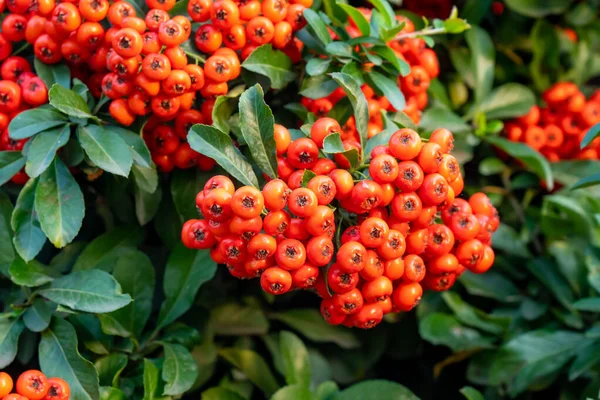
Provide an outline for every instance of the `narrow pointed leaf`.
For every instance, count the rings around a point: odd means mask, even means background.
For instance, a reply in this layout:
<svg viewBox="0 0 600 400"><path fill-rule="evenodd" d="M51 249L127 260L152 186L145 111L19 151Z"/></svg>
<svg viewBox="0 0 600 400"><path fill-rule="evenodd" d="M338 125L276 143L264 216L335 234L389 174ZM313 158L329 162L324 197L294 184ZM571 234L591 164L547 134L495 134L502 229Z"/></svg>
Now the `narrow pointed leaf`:
<svg viewBox="0 0 600 400"><path fill-rule="evenodd" d="M7 182L18 172L25 166L26 160L21 154L21 152L15 151L0 151L0 186L4 185Z"/></svg>
<svg viewBox="0 0 600 400"><path fill-rule="evenodd" d="M9 136L13 139L18 140L28 138L36 134L52 128L54 128L67 123L67 119L65 115L53 109L46 109L34 108L20 113L14 118L11 121L8 128Z"/></svg>

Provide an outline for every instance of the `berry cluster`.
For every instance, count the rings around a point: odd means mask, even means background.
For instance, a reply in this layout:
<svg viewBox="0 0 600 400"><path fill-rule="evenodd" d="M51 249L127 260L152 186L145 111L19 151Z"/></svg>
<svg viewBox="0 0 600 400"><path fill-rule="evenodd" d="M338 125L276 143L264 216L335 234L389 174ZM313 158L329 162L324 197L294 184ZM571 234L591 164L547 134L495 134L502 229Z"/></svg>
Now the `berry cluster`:
<svg viewBox="0 0 600 400"><path fill-rule="evenodd" d="M42 372L35 370L30 370L21 374L17 380L15 387L13 380L10 375L4 372L0 372L0 399L5 400L66 400L70 399L70 388L67 382L59 378L52 378L48 379ZM13 387L16 389L16 393L9 394L13 391Z"/></svg>
<svg viewBox="0 0 600 400"><path fill-rule="evenodd" d="M361 166L371 179L355 179L349 170L348 159L339 153L332 159L318 157L326 136L341 132L340 124L329 118L321 118L312 126L310 136L292 141L286 128L277 124L274 131L279 162L279 179L269 180L261 190L247 185L236 190L231 180L224 176L212 177L195 199L204 219L187 220L182 230L182 241L189 248L210 249L212 258L218 263L226 264L231 274L239 278L259 277L263 290L272 294L282 294L294 289L315 289L323 299L321 312L329 323L365 328L377 325L385 314L394 311L409 311L419 302L424 288L437 291L448 290L466 269L479 274L486 271L493 265L494 253L490 246L492 234L500 224L497 212L485 194L477 193L468 201L456 198L463 190L463 180L457 160L449 154L453 147L453 134L445 129L435 130L427 143L412 129L400 129L392 135L387 145L375 147L370 155L370 163Z"/></svg>
<svg viewBox="0 0 600 400"><path fill-rule="evenodd" d="M28 140L14 140L9 137L8 130L8 125L15 116L21 112L27 109L45 104L48 100L48 90L44 82L33 72L30 64L25 58L17 56L10 56L3 61L0 66L0 151L21 151ZM24 171L20 171L12 179L13 182L21 185L27 183L28 177Z"/></svg>
<svg viewBox="0 0 600 400"><path fill-rule="evenodd" d="M512 141L520 141L541 152L549 161L554 162L567 159L598 159L600 155L600 140L595 140L584 149L580 149L580 144L590 127L600 122L600 91L596 91L588 100L575 84L567 82L557 83L542 95L546 107L533 106L529 112L525 115L505 124L505 134Z"/></svg>
<svg viewBox="0 0 600 400"><path fill-rule="evenodd" d="M391 41L388 44L397 57L407 62L412 68L407 76L398 78L398 85L406 99L406 107L402 111L410 117L415 123L419 123L422 110L427 106L428 100L427 90L431 80L439 76L440 68L436 53L431 49L427 48L423 38L405 38ZM369 138L381 131L383 126L380 110L391 111L396 111L385 96L377 96L372 88L366 84L361 87L369 105ZM337 102L346 96L342 88L338 88L327 97L316 99L303 98L302 103L308 110L322 117L331 111ZM358 139L354 118L350 117L343 127L344 139ZM405 24L401 34L414 32L415 28L410 20L402 16L396 16L397 20ZM360 32L351 19L346 29L351 37L360 37ZM371 10L361 8L361 12L370 20Z"/></svg>

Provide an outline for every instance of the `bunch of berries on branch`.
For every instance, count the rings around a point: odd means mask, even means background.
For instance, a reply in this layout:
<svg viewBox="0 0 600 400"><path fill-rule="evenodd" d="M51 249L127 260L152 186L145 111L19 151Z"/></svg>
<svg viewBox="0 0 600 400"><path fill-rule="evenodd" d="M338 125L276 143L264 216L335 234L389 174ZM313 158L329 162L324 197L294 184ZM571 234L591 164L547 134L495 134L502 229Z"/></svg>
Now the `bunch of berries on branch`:
<svg viewBox="0 0 600 400"><path fill-rule="evenodd" d="M286 128L277 124L274 131L279 162L278 179L269 180L261 190L250 186L235 188L233 182L224 175L211 178L195 200L204 219L187 220L182 230L182 241L189 248L210 250L212 258L218 263L226 265L232 275L245 279L260 277L261 289L272 294L282 294L294 289L314 289L322 298L321 313L329 323L364 328L374 327L389 312L409 311L418 303L424 290L444 291L450 288L458 276L468 269L475 273L484 273L493 265L494 253L490 246L492 234L499 225L498 213L484 193L476 193L468 201L457 197L463 190L463 180L457 160L450 153L453 147L453 134L445 129L436 129L426 143L414 130L400 129L391 136L387 145L374 147L368 161L351 170L349 160L341 153L332 158L318 158L326 136L342 132L339 124L331 118L321 118L312 125L310 136L292 141Z"/></svg>
<svg viewBox="0 0 600 400"><path fill-rule="evenodd" d="M70 387L68 383L62 379L58 378L47 378L41 371L35 370L28 370L21 374L15 383L10 375L4 372L0 372L0 400L70 400Z"/></svg>
<svg viewBox="0 0 600 400"><path fill-rule="evenodd" d="M582 150L580 144L588 131L592 126L600 122L600 91L596 91L588 100L575 84L567 82L557 83L557 84L545 91L542 97L547 106L543 107L533 106L527 114L505 124L505 133L509 140L517 142L522 142L539 151L551 162L570 159L581 159L596 160L600 158L600 140L595 140Z"/></svg>
<svg viewBox="0 0 600 400"><path fill-rule="evenodd" d="M383 125L380 111L402 111L412 119L415 124L419 123L422 111L427 106L428 100L427 90L431 80L436 78L440 72L439 62L436 53L427 47L423 38L398 38L387 43L396 56L410 65L410 73L406 76L398 78L397 83L406 100L405 108L401 110L395 110L387 97L376 93L372 87L366 84L362 86L363 93L368 100L370 121L369 122L369 137L373 136L383 129ZM329 96L317 99L302 98L302 104L311 112L319 116L326 116L338 102L346 96L343 88L337 88ZM350 117L343 127L344 139L348 139L357 135L354 117ZM411 33L415 31L414 25L407 17L397 16L397 20L405 24L399 35ZM349 24L346 28L351 37L357 37L362 35L351 19ZM362 8L360 10L369 20L371 16L371 10Z"/></svg>
<svg viewBox="0 0 600 400"><path fill-rule="evenodd" d="M34 73L28 60L19 56L10 56L0 63L0 151L21 151L27 141L26 139L19 140L15 140L9 137L8 126L14 117L24 110L37 107L47 103L48 99L48 90L43 80ZM26 183L29 178L23 169L11 178L14 183L22 185Z"/></svg>

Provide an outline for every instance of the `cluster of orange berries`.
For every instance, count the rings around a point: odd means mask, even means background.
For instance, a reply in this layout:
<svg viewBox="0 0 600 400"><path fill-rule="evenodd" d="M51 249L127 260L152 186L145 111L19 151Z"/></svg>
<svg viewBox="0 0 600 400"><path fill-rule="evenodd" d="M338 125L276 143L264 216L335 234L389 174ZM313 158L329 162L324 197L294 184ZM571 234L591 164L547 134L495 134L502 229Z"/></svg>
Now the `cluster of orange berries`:
<svg viewBox="0 0 600 400"><path fill-rule="evenodd" d="M405 38L391 41L387 44L394 52L397 57L407 62L411 67L410 73L404 77L400 76L397 82L406 100L406 107L402 111L410 117L414 123L419 124L422 110L427 106L428 100L427 90L431 80L437 77L441 71L436 53L431 49L427 48L423 39L417 38ZM369 107L369 137L373 136L382 130L383 125L380 110L396 111L389 101L385 96L377 96L372 88L365 84L361 88L367 99ZM331 111L338 101L347 96L342 88L338 88L327 97L316 99L302 98L301 102L308 110L322 117ZM343 127L343 140L358 138L354 117L350 117ZM406 23L401 33L411 33L415 31L414 24L404 16L397 16L397 21ZM350 23L346 28L351 37L359 37L361 33L350 18ZM362 8L361 12L367 17L371 17L371 10Z"/></svg>
<svg viewBox="0 0 600 400"><path fill-rule="evenodd" d="M539 151L550 161L554 162L567 159L588 159L595 160L600 158L600 140L595 140L584 149L580 149L580 144L590 127L600 122L600 90L595 92L588 100L575 84L568 82L562 82L556 84L544 92L542 97L547 106L543 107L533 106L527 114L505 124L505 134L511 141L522 142Z"/></svg>
<svg viewBox="0 0 600 400"><path fill-rule="evenodd" d="M19 56L9 56L0 63L0 151L21 151L28 140L14 140L8 136L8 126L12 119L21 112L27 109L45 104L48 100L48 90L43 80L34 73L28 60ZM27 183L28 177L24 171L21 171L12 178L13 182L21 185Z"/></svg>
<svg viewBox="0 0 600 400"><path fill-rule="evenodd" d="M204 219L187 220L182 230L182 241L188 248L209 249L214 260L227 266L231 274L239 278L260 277L262 290L272 294L282 294L294 289L315 289L322 298L321 312L328 323L365 328L376 326L385 314L394 311L409 311L419 302L424 288L437 291L448 290L466 269L479 274L486 271L493 265L494 253L490 246L492 234L500 224L497 212L486 195L478 192L468 201L454 197L461 193L464 185L458 162L450 153L453 147L453 134L444 128L433 132L428 142L424 143L418 133L409 129L400 129L392 135L387 145L375 147L370 154L369 179L354 180L345 156L337 153L333 160L319 157L325 136L342 131L340 125L332 118L321 118L312 126L310 136L291 141L289 131L278 124L274 127L279 166L279 179L269 180L261 190L247 185L236 190L231 180L224 176L212 177L195 199Z"/></svg>
<svg viewBox="0 0 600 400"><path fill-rule="evenodd" d="M59 378L52 378L48 379L43 373L37 370L29 370L20 375L16 383L16 388L10 375L4 372L0 372L0 400L66 400L70 399L70 388L66 381ZM16 393L11 393L14 389L16 389Z"/></svg>

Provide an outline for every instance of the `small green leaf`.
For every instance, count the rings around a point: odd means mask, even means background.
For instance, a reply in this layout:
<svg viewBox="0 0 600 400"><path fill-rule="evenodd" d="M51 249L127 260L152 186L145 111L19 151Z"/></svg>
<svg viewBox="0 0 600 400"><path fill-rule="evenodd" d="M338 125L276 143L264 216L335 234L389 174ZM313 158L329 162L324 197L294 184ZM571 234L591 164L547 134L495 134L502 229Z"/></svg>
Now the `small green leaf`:
<svg viewBox="0 0 600 400"><path fill-rule="evenodd" d="M245 69L259 74L268 77L274 89L281 89L294 80L296 76L292 69L292 62L290 58L281 51L273 49L271 44L267 44L259 47L252 52L240 66Z"/></svg>
<svg viewBox="0 0 600 400"><path fill-rule="evenodd" d="M597 341L588 341L587 345L579 347L581 348L577 352L576 357L569 370L569 380L573 380L590 370L600 362L600 341L596 340Z"/></svg>
<svg viewBox="0 0 600 400"><path fill-rule="evenodd" d="M166 384L164 390L164 395L169 395L174 396L183 394L191 388L198 376L198 368L196 363L187 349L181 345L177 344L170 344L164 343L163 347L165 354L165 360L163 366L162 377Z"/></svg>
<svg viewBox="0 0 600 400"><path fill-rule="evenodd" d="M138 134L118 126L110 125L104 130L111 134L118 134L128 146L132 154L134 166L135 164L142 168L149 168L153 166L150 152L143 138Z"/></svg>
<svg viewBox="0 0 600 400"><path fill-rule="evenodd" d="M248 335L263 335L268 333L269 327L269 323L265 316L264 312L260 308L248 306L242 306L235 303L228 303L214 308L211 313L211 321L215 334L225 336Z"/></svg>
<svg viewBox="0 0 600 400"><path fill-rule="evenodd" d="M370 50L374 53L378 55L386 60L391 63L395 70L403 76L407 76L410 72L410 65L404 60L399 58L389 47L385 46L375 46ZM397 110L401 110L404 108L397 108ZM395 87L398 84L393 83Z"/></svg>
<svg viewBox="0 0 600 400"><path fill-rule="evenodd" d="M485 399L481 393L474 388L469 386L468 386L461 388L460 393L468 400L485 400Z"/></svg>
<svg viewBox="0 0 600 400"><path fill-rule="evenodd" d="M454 34L458 34L463 32L467 30L471 27L467 21L463 19L457 18L451 18L453 19L448 19L444 21L443 26L447 33Z"/></svg>
<svg viewBox="0 0 600 400"><path fill-rule="evenodd" d="M204 186L210 177L215 174L212 172L203 172L195 168L186 170L175 170L172 176L170 190L177 212L183 220L178 223L177 231L180 230L185 220L199 217L195 201L197 193L203 190ZM179 231L177 241L180 241L180 233Z"/></svg>
<svg viewBox="0 0 600 400"><path fill-rule="evenodd" d="M98 125L88 125L86 126L79 126L77 130L77 136L81 145L94 164L108 172L122 176L128 177L133 161L133 155L129 147L123 139L118 135L113 134L102 127Z"/></svg>
<svg viewBox="0 0 600 400"><path fill-rule="evenodd" d="M387 77L375 71L371 71L370 73L366 74L366 77L371 80L374 84L376 88L380 90L396 110L403 110L405 107L405 99L403 94L398 86L394 81Z"/></svg>
<svg viewBox="0 0 600 400"><path fill-rule="evenodd" d="M365 97L358 82L350 75L342 73L332 73L331 75L334 80L343 88L351 103L354 111L356 125L360 138L361 148L365 147L368 137L368 122L369 120L368 105Z"/></svg>
<svg viewBox="0 0 600 400"><path fill-rule="evenodd" d="M469 113L467 117L471 119L479 112L484 113L488 120L495 119L508 119L524 115L528 112L535 103L535 97L532 91L528 88L517 83L508 83L494 89L489 95L485 97L479 105Z"/></svg>
<svg viewBox="0 0 600 400"><path fill-rule="evenodd" d="M585 177L576 182L571 188L571 190L579 189L597 185L600 184L600 173L598 173L587 177Z"/></svg>
<svg viewBox="0 0 600 400"><path fill-rule="evenodd" d="M465 34L465 35L471 54L471 60L470 67L475 80L475 104L480 104L489 94L493 86L493 82L495 58L495 47L489 34L482 28L476 26Z"/></svg>
<svg viewBox="0 0 600 400"><path fill-rule="evenodd" d="M344 10L356 25L363 36L370 36L371 30L370 32L370 27L369 23L361 11L350 5L346 4L342 2L335 3L343 10Z"/></svg>
<svg viewBox="0 0 600 400"><path fill-rule="evenodd" d="M4 369L13 362L17 354L19 338L24 328L23 322L18 318L13 318L11 319L4 319L0 320L0 368Z"/></svg>
<svg viewBox="0 0 600 400"><path fill-rule="evenodd" d="M18 140L28 138L36 134L55 127L63 125L67 122L67 118L62 114L53 109L33 108L35 109L26 110L20 113L11 120L8 128L9 136L13 139Z"/></svg>
<svg viewBox="0 0 600 400"><path fill-rule="evenodd" d="M533 172L546 182L548 189L552 190L554 183L552 172L549 164L546 158L538 152L527 145L523 143L515 142L510 141L504 138L496 137L487 137L486 140L493 145L498 147L511 156L519 160Z"/></svg>
<svg viewBox="0 0 600 400"><path fill-rule="evenodd" d="M309 60L306 65L306 73L311 76L316 76L324 74L327 70L332 60L329 58L322 58L314 57Z"/></svg>
<svg viewBox="0 0 600 400"><path fill-rule="evenodd" d="M459 281L464 285L468 293L476 296L480 296L495 299L502 302L517 302L521 300L521 296L518 288L508 279L504 277L504 275L492 271L485 274L475 274L467 272L461 276Z"/></svg>
<svg viewBox="0 0 600 400"><path fill-rule="evenodd" d="M236 392L231 390L220 387L214 387L204 391L201 396L201 400L248 400Z"/></svg>
<svg viewBox="0 0 600 400"><path fill-rule="evenodd" d="M479 331L461 325L457 319L451 315L447 314L434 312L428 315L420 321L419 327L419 331L422 337L429 342L436 345L444 345L449 347L455 352L468 350L488 348L493 347L494 338L481 335Z"/></svg>
<svg viewBox="0 0 600 400"><path fill-rule="evenodd" d="M67 144L70 136L70 125L66 125L63 127L42 132L33 139L27 155L27 162L25 168L26 173L31 177L35 178L42 174L51 164L55 156L58 149Z"/></svg>
<svg viewBox="0 0 600 400"><path fill-rule="evenodd" d="M95 367L98 372L99 378L99 382L101 386L118 386L120 376L122 372L128 364L128 358L125 354L119 353L114 353L98 359L95 363Z"/></svg>
<svg viewBox="0 0 600 400"><path fill-rule="evenodd" d="M593 297L589 298L585 298L581 299L572 304L573 308L581 311L585 311L597 313L600 313L600 297Z"/></svg>
<svg viewBox="0 0 600 400"><path fill-rule="evenodd" d="M600 123L597 123L588 130L581 142L580 148L582 149L589 145L594 139L600 136Z"/></svg>
<svg viewBox="0 0 600 400"><path fill-rule="evenodd" d="M51 88L55 83L65 88L70 89L71 87L71 79L69 67L63 63L49 65L51 64L45 64L36 57L34 59L34 67L37 74L44 82L48 88Z"/></svg>
<svg viewBox="0 0 600 400"><path fill-rule="evenodd" d="M560 14L567 10L572 1L573 0L506 0L506 4L509 8L517 13L534 18L541 18L551 14Z"/></svg>
<svg viewBox="0 0 600 400"><path fill-rule="evenodd" d="M319 75L312 77L305 77L302 82L300 89L300 94L305 97L313 99L318 99L327 96L340 86L327 75Z"/></svg>
<svg viewBox="0 0 600 400"><path fill-rule="evenodd" d="M57 84L54 84L50 89L48 95L50 105L71 117L87 119L97 119L97 117L93 116L84 98L75 92Z"/></svg>
<svg viewBox="0 0 600 400"><path fill-rule="evenodd" d="M28 263L19 257L17 257L10 266L9 273L13 282L18 285L28 287L34 287L41 286L53 280L53 278L47 274L43 265L35 260L32 260Z"/></svg>
<svg viewBox="0 0 600 400"><path fill-rule="evenodd" d="M81 227L84 215L85 206L82 191L68 169L59 158L55 158L50 167L40 176L35 193L35 208L42 230L53 244L59 248L64 247L74 239Z"/></svg>
<svg viewBox="0 0 600 400"><path fill-rule="evenodd" d="M499 317L492 317L481 310L472 306L466 302L462 300L458 294L453 292L442 292L442 297L447 306L454 312L454 314L459 321L467 325L498 336L502 335L507 329L510 322L510 319Z"/></svg>
<svg viewBox="0 0 600 400"><path fill-rule="evenodd" d="M454 133L463 133L472 131L472 127L466 123L463 119L446 107L440 106L435 106L428 109L422 114L419 126L427 131L432 131L436 129L444 127L444 128L448 129Z"/></svg>
<svg viewBox="0 0 600 400"><path fill-rule="evenodd" d="M132 167L132 171L134 180L136 187L145 192L149 193L153 193L157 190L158 184L158 176L155 165L153 165L150 167L145 167L134 164Z"/></svg>
<svg viewBox="0 0 600 400"><path fill-rule="evenodd" d="M38 183L38 179L30 179L23 187L20 192L15 205L15 209L12 215L11 222L12 227L15 233L13 240L15 248L21 257L27 262L33 259L41 250L46 241L46 237L42 230L36 213L34 208L35 194Z"/></svg>
<svg viewBox="0 0 600 400"><path fill-rule="evenodd" d="M215 102L212 112L212 116L213 124L215 127L223 132L228 133L231 131L230 119L237 107L238 101L237 97L233 98L226 96L218 96Z"/></svg>
<svg viewBox="0 0 600 400"><path fill-rule="evenodd" d="M103 269L102 266L106 264L110 264L109 272L117 261L114 256L117 249L124 247L132 247L136 246L142 242L144 233L141 229L129 226L116 228L107 232L96 238L86 247L78 258L73 268L73 271L89 270L95 268Z"/></svg>
<svg viewBox="0 0 600 400"><path fill-rule="evenodd" d="M78 350L78 338L72 325L60 318L54 318L49 328L42 333L42 337L39 346L39 361L42 372L48 376L61 378L68 382L71 390L71 398L74 400L94 400L99 398L99 384L98 375L93 364L81 356Z"/></svg>
<svg viewBox="0 0 600 400"><path fill-rule="evenodd" d="M313 10L307 7L304 11L304 17L307 21L308 25L322 44L326 45L332 41L331 37L328 31L325 22L321 18L318 13Z"/></svg>
<svg viewBox="0 0 600 400"><path fill-rule="evenodd" d="M363 400L420 400L408 388L395 382L383 380L367 380L354 385L336 394L332 400L358 399Z"/></svg>
<svg viewBox="0 0 600 400"><path fill-rule="evenodd" d="M252 167L234 145L231 138L226 134L211 126L197 124L192 127L187 137L192 149L208 157L212 158L222 167L235 178L246 185L258 187L258 181Z"/></svg>
<svg viewBox="0 0 600 400"><path fill-rule="evenodd" d="M77 310L92 313L105 313L114 311L123 307L130 303L132 300L128 294L123 294L120 286L116 280L109 274L100 270L86 270L88 271L73 272L70 274L53 281L48 288L39 290L38 294L58 304Z"/></svg>
<svg viewBox="0 0 600 400"><path fill-rule="evenodd" d="M27 309L23 315L23 321L26 327L30 330L34 332L41 332L48 328L53 313L53 309L41 298L36 298L31 306Z"/></svg>
<svg viewBox="0 0 600 400"><path fill-rule="evenodd" d="M482 160L480 164L478 169L480 174L486 176L490 176L495 175L500 173L506 169L506 165L501 159L494 157L489 157Z"/></svg>
<svg viewBox="0 0 600 400"><path fill-rule="evenodd" d="M357 150L355 149L346 150L343 144L339 133L335 133L329 135L325 137L323 144L323 152L329 154L343 154L347 158L350 163L351 167L358 165L359 159L359 155Z"/></svg>
<svg viewBox="0 0 600 400"><path fill-rule="evenodd" d="M282 360L285 378L288 385L292 385L297 384L305 388L309 387L311 380L311 369L308 352L303 342L294 334L287 331L280 332L280 344L279 348L281 353Z"/></svg>
<svg viewBox="0 0 600 400"><path fill-rule="evenodd" d="M347 43L339 41L335 41L330 43L326 45L326 52L332 56L343 58L353 58L353 51L352 47Z"/></svg>
<svg viewBox="0 0 600 400"><path fill-rule="evenodd" d="M395 15L394 11L391 6L387 0L368 0L378 10L382 17L386 27L390 27L394 24L395 20Z"/></svg>
<svg viewBox="0 0 600 400"><path fill-rule="evenodd" d="M4 185L7 182L17 173L24 167L26 162L26 158L21 155L21 152L15 151L0 151L0 186Z"/></svg>
<svg viewBox="0 0 600 400"><path fill-rule="evenodd" d="M259 388L269 397L278 390L279 386L269 367L262 357L257 353L251 350L232 348L227 348L219 350L219 355L235 367L243 372L249 380L255 384Z"/></svg>
<svg viewBox="0 0 600 400"><path fill-rule="evenodd" d="M262 89L258 84L244 91L239 100L239 106L240 124L242 135L248 146L251 154L258 167L271 178L277 178L278 165L276 151L276 146L274 136L274 118L271 110L264 100L264 94Z"/></svg>
<svg viewBox="0 0 600 400"><path fill-rule="evenodd" d="M305 386L297 384L285 386L275 392L269 400L303 400L311 398L311 393L309 389Z"/></svg>
<svg viewBox="0 0 600 400"><path fill-rule="evenodd" d="M542 258L538 258L526 263L527 269L550 290L551 294L567 309L572 309L571 304L575 301L574 296L568 284L550 259Z"/></svg>
<svg viewBox="0 0 600 400"><path fill-rule="evenodd" d="M126 400L126 397L124 393L120 390L113 387L100 386L100 400Z"/></svg>
<svg viewBox="0 0 600 400"><path fill-rule="evenodd" d="M149 223L155 216L159 209L161 198L162 200L162 190L159 186L155 191L151 193L144 190L135 181L134 190L135 210L137 219L140 225L143 226Z"/></svg>
<svg viewBox="0 0 600 400"><path fill-rule="evenodd" d="M310 180L316 176L316 175L313 171L309 170L304 170L301 183L302 187L307 187Z"/></svg>

